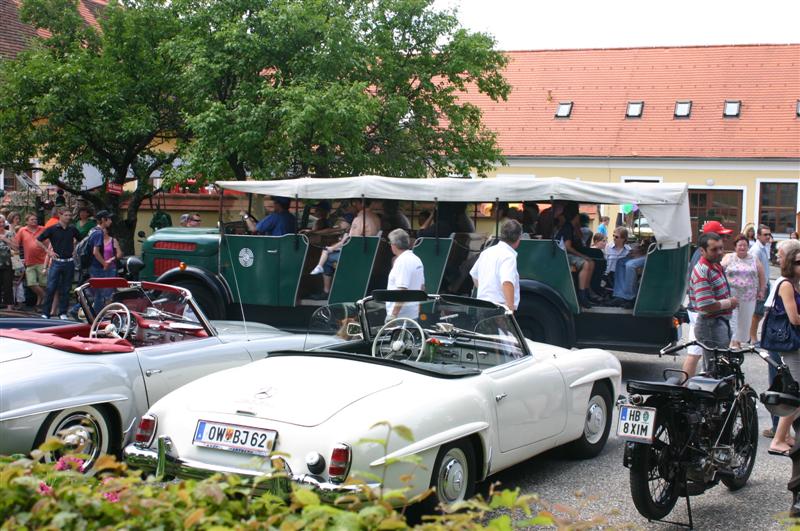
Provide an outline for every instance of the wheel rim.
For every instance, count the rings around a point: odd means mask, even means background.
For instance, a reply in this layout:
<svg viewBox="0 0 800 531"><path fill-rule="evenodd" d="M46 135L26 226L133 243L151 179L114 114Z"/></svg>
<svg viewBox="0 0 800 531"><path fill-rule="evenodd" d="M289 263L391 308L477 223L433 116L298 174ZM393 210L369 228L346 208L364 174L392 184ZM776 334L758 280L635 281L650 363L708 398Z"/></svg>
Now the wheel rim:
<svg viewBox="0 0 800 531"><path fill-rule="evenodd" d="M669 449L670 440L669 433L663 424L656 429L653 443L649 451L649 455L650 461L649 465L648 484L651 498L655 503L663 505L668 504L673 495L671 491L674 480L674 468L675 464L671 461Z"/></svg>
<svg viewBox="0 0 800 531"><path fill-rule="evenodd" d="M586 440L591 444L596 444L601 440L605 431L606 423L608 418L606 404L601 396L595 395L590 400L587 408L584 433Z"/></svg>
<svg viewBox="0 0 800 531"><path fill-rule="evenodd" d="M65 445L63 449L53 454L50 458L56 460L61 456L73 452L89 455L81 468L89 470L100 454L102 446L102 429L97 420L91 415L87 413L73 413L61 420L49 434L61 438Z"/></svg>
<svg viewBox="0 0 800 531"><path fill-rule="evenodd" d="M738 407L734 419L731 434L731 440L734 451L731 467L736 477L742 477L747 474L751 460L754 460L755 454L750 429L750 423L745 420L744 415L744 411L742 407ZM754 415L754 412L749 413Z"/></svg>
<svg viewBox="0 0 800 531"><path fill-rule="evenodd" d="M445 503L449 504L463 500L467 489L468 481L468 467L466 455L460 448L452 448L447 452L442 460L438 473L437 486L437 492L441 501Z"/></svg>

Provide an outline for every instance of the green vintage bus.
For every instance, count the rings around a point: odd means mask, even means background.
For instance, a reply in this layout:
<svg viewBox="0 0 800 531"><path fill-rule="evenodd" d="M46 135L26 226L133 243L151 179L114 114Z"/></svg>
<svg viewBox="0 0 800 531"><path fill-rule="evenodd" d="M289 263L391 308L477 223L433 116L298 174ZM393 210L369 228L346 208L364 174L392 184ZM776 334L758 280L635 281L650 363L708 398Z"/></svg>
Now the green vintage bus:
<svg viewBox="0 0 800 531"><path fill-rule="evenodd" d="M517 250L521 281L521 299L516 318L530 339L568 347L599 347L636 352L652 352L677 337L685 287L691 235L687 186L683 184L638 183L597 183L556 178L504 177L480 179L441 178L413 179L373 176L329 179L311 178L265 181L218 181L219 188L251 194L290 197L296 201L330 199L390 199L426 204L436 212L440 201L472 203L574 201L583 204L637 204L656 239L647 249L647 258L640 277L637 299L632 309L600 306L584 310L578 304L574 271L570 267L565 252L554 239L524 239ZM304 331L311 313L322 304L354 301L386 285L391 255L385 236L352 236L342 249L327 302L310 299L310 294L319 290L319 277L308 274L318 261L322 246L329 243L304 233L277 237L237 233L236 224L219 224L219 229L173 228L158 230L143 245L143 279L175 284L190 289L210 317L257 320L289 330ZM413 251L424 261L426 289L433 294L443 289L446 274L464 276L465 265L471 263L492 235L484 233L455 233L447 237L418 237ZM454 282L451 277L446 289L468 295L472 282Z"/></svg>

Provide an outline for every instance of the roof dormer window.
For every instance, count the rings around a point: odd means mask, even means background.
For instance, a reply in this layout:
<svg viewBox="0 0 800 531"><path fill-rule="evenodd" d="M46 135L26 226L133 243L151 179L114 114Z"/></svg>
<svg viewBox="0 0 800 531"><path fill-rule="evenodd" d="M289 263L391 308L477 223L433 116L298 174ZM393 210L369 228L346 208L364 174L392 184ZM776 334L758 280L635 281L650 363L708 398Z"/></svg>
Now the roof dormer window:
<svg viewBox="0 0 800 531"><path fill-rule="evenodd" d="M555 116L557 118L569 118L571 114L573 104L572 100L567 102L559 102L557 110Z"/></svg>
<svg viewBox="0 0 800 531"><path fill-rule="evenodd" d="M796 105L796 116L799 117L800 117L800 100L797 100Z"/></svg>
<svg viewBox="0 0 800 531"><path fill-rule="evenodd" d="M740 116L741 102L740 100L726 100L724 104L723 115L726 118L737 118Z"/></svg>
<svg viewBox="0 0 800 531"><path fill-rule="evenodd" d="M629 101L627 105L626 118L639 118L642 116L644 103L643 101Z"/></svg>
<svg viewBox="0 0 800 531"><path fill-rule="evenodd" d="M674 118L689 118L691 113L692 101L689 100L685 101L676 101L674 112Z"/></svg>

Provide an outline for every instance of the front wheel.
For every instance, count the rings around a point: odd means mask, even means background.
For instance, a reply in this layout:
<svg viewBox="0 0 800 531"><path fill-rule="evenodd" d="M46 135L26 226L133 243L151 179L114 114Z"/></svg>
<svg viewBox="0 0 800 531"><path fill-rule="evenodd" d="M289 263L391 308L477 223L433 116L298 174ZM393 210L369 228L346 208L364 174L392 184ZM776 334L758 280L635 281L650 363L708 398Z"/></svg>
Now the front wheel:
<svg viewBox="0 0 800 531"><path fill-rule="evenodd" d="M732 419L732 426L730 436L730 443L733 447L733 458L731 464L732 476L722 478L722 482L732 491L738 490L745 486L751 474L755 462L759 437L758 420L756 410L755 397L747 394L742 400L736 403L736 410Z"/></svg>
<svg viewBox="0 0 800 531"><path fill-rule="evenodd" d="M674 507L679 497L678 491L679 467L675 450L671 444L672 434L668 424L659 421L657 416L653 444L632 443L630 473L630 483L631 495L635 506L641 515L651 520L660 520L669 514Z"/></svg>
<svg viewBox="0 0 800 531"><path fill-rule="evenodd" d="M469 499L474 495L477 477L477 466L475 460L475 453L471 444L465 440L461 440L442 446L439 450L431 476L431 487L436 491L425 500L425 512L434 512L439 508L445 511L454 504Z"/></svg>
<svg viewBox="0 0 800 531"><path fill-rule="evenodd" d="M595 382L591 391L589 400L586 409L583 432L580 438L570 443L569 449L574 456L581 459L593 458L599 454L605 445L610 431L611 423L612 399L608 386L601 382Z"/></svg>

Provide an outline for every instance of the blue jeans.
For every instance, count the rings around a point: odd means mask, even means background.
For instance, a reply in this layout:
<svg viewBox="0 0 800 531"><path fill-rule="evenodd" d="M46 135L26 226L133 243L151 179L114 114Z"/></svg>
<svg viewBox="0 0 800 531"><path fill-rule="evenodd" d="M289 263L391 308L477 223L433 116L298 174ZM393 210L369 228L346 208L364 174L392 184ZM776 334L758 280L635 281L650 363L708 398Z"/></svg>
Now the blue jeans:
<svg viewBox="0 0 800 531"><path fill-rule="evenodd" d="M94 300L93 303L93 311L95 315L104 308L108 300L114 292L114 288L97 288L92 290ZM89 274L90 278L107 278L116 276L116 271L114 267L110 267L109 269L103 269L101 265L91 264L89 268Z"/></svg>
<svg viewBox="0 0 800 531"><path fill-rule="evenodd" d="M626 257L622 258L617 262L614 280L614 288L613 295L615 297L627 300L634 300L637 294L636 287L636 282L637 278L636 269L643 266L646 260L645 256L640 257Z"/></svg>
<svg viewBox="0 0 800 531"><path fill-rule="evenodd" d="M50 317L53 300L57 290L59 294L59 309L58 314L62 315L67 313L69 298L69 293L73 280L75 268L74 261L70 260L65 262L53 260L48 271L46 294L43 307L43 315Z"/></svg>
<svg viewBox="0 0 800 531"><path fill-rule="evenodd" d="M341 250L336 250L336 251L329 253L328 257L323 265L324 274L329 276L333 276L335 272L335 268L334 266L338 261L341 254Z"/></svg>

